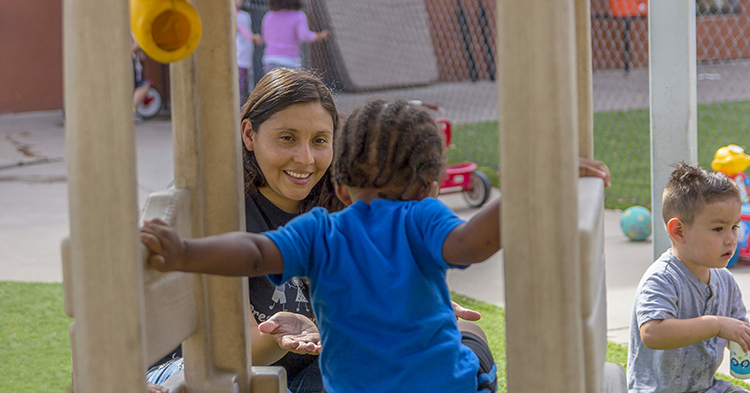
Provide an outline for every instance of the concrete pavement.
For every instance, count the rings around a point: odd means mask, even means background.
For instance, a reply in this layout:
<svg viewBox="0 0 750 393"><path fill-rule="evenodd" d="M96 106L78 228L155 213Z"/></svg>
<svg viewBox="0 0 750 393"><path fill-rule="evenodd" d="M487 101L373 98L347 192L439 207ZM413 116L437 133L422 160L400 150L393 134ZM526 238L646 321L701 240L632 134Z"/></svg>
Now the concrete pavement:
<svg viewBox="0 0 750 393"><path fill-rule="evenodd" d="M60 249L60 242L69 232L63 117L60 111L0 115L0 280L48 282L62 281ZM619 230L619 211L605 211L605 244L607 291L608 337L610 341L627 344L632 298L641 276L653 259L651 242L630 242ZM139 202L141 207L150 192L166 188L173 177L171 126L169 119L154 119L136 125L137 161ZM453 291L501 306L505 305L503 260L501 251L488 261L462 271L450 271L447 282ZM750 264L740 263L731 269L741 287L745 291L745 302L750 305ZM440 197L461 216L468 218L476 211L468 207L459 193ZM728 374L726 362L719 371ZM500 194L497 190L493 190L493 198Z"/></svg>

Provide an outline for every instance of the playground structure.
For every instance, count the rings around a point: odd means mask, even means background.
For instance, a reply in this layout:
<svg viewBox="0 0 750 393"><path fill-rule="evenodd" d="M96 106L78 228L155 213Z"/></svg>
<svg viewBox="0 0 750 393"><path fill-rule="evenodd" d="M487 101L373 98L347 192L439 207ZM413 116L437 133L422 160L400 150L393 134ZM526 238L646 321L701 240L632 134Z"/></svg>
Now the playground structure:
<svg viewBox="0 0 750 393"><path fill-rule="evenodd" d="M136 198L135 147L132 120L128 6L124 0L71 0L64 3L66 122L71 238L63 244L66 312L76 320L71 327L75 392L145 391L145 367L182 341L186 371L168 384L173 392L285 392L285 375L280 369L252 367L249 350L247 285L244 279L174 273L158 273L146 266L138 235L139 217ZM592 157L591 67L589 2L584 0L534 1L500 3L498 86L500 94L503 201L502 239L505 246L507 309L507 375L509 392L599 392L603 383L606 342L602 223L603 187L601 179L578 179L577 157ZM200 237L244 228L236 64L234 60L234 22L232 1L196 0L192 3L201 19L203 35L197 49L185 59L170 64L176 188L151 195L142 218L161 217L175 224L184 236Z"/></svg>

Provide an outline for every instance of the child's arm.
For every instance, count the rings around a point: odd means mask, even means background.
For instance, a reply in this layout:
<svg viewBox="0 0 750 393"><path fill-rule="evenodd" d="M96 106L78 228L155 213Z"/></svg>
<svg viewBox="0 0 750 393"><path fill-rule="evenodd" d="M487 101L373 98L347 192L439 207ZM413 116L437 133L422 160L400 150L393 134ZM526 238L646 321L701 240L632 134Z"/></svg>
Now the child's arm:
<svg viewBox="0 0 750 393"><path fill-rule="evenodd" d="M149 250L148 263L159 271L173 271L173 270L229 276L257 276L269 274L279 274L283 272L283 262L280 251L274 242L264 235L242 232L234 232L198 239L182 239L173 228L160 219L146 221L141 231L141 240Z"/></svg>
<svg viewBox="0 0 750 393"><path fill-rule="evenodd" d="M481 209L467 222L458 226L448 234L443 245L443 255L447 263L458 266L471 264L484 261L500 249L500 204L501 198L497 198Z"/></svg>
<svg viewBox="0 0 750 393"><path fill-rule="evenodd" d="M320 42L324 41L329 38L331 34L329 30L328 31L327 29L320 32L315 33L316 36L315 41L316 42Z"/></svg>
<svg viewBox="0 0 750 393"><path fill-rule="evenodd" d="M661 319L651 320L642 324L640 328L641 339L646 347L656 350L662 350L680 348L706 340L716 336L739 343L743 350L750 351L750 324L734 318L721 316L708 315L689 319Z"/></svg>

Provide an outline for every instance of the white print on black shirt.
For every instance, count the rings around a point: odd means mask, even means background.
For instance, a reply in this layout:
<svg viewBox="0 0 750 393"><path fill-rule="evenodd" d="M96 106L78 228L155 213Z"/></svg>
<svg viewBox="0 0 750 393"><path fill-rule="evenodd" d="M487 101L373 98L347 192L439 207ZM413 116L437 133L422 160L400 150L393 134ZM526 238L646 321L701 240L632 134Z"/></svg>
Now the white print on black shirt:
<svg viewBox="0 0 750 393"><path fill-rule="evenodd" d="M286 283L282 283L281 285L276 286L273 294L271 299L273 303L268 307L272 310L277 303L281 304L282 308L282 311L287 311L285 305L286 307L287 300L285 291Z"/></svg>
<svg viewBox="0 0 750 393"><path fill-rule="evenodd" d="M297 277L293 277L291 281L290 288L296 288L297 292L295 302L297 302L297 306L296 311L299 312L300 310L300 305L304 303L305 310L309 312L310 311L308 305L309 301L307 299L304 295L303 291L305 286L303 281Z"/></svg>

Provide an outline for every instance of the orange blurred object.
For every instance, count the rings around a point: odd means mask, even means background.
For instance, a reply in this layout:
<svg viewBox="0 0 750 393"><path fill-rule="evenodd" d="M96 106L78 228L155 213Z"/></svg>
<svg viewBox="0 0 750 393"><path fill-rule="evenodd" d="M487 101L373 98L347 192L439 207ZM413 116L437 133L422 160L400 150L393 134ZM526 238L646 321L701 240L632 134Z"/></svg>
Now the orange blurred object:
<svg viewBox="0 0 750 393"><path fill-rule="evenodd" d="M609 7L613 17L623 17L644 16L648 14L648 0L609 0Z"/></svg>

